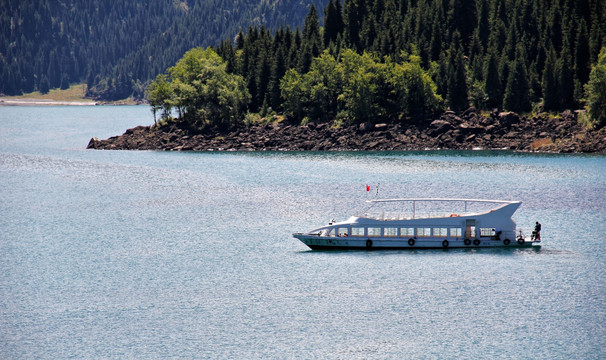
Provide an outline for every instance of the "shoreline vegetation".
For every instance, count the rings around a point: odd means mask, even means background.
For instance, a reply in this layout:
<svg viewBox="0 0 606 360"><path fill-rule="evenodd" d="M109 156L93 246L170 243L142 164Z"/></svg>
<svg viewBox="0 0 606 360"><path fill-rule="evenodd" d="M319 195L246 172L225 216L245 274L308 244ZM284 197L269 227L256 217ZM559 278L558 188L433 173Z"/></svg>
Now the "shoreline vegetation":
<svg viewBox="0 0 606 360"><path fill-rule="evenodd" d="M418 56L410 54L406 60L381 62L371 54L344 50L338 58L326 51L312 59L309 71L304 74L290 69L276 83L281 111L275 111L265 103L258 112L250 112L249 105L254 97L248 92L244 77L227 71L229 64L212 49L194 48L164 74L160 74L146 92L154 118L154 126L129 129L122 136L101 140L92 138L87 147L94 149L123 149L193 151L319 151L447 149L454 150L490 149L528 151L579 153L606 153L606 129L604 125L602 93L583 111L544 112L542 104L535 104L535 111L512 111L512 107L506 107L507 111L479 109L471 105L452 107L439 95L428 71L423 69ZM606 47L591 77L606 67ZM603 77L598 75L596 83L601 85ZM587 91L591 95L599 92Z"/></svg>

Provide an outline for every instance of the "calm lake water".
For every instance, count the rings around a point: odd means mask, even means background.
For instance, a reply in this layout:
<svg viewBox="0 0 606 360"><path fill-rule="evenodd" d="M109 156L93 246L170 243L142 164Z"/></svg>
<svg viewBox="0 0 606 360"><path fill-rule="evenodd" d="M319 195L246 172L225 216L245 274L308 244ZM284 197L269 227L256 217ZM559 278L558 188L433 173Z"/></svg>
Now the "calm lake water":
<svg viewBox="0 0 606 360"><path fill-rule="evenodd" d="M128 358L318 359L605 359L606 354L606 157L586 155L542 155L496 152L310 153L192 153L97 151L84 149L92 136L103 138L123 133L129 127L153 123L149 107L0 107L0 359ZM518 200L524 202L513 218L527 233L538 219L543 225L541 250L485 249L475 250L310 252L290 233L309 230L333 218L340 220L360 210L380 182L380 197L461 197ZM364 184L372 184L373 190L367 194Z"/></svg>

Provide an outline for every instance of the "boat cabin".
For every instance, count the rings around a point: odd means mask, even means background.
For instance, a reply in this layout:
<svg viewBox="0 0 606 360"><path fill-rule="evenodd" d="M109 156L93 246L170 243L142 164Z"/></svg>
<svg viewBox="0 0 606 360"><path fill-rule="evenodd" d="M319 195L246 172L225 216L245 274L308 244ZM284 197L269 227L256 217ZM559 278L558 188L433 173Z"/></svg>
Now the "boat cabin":
<svg viewBox="0 0 606 360"><path fill-rule="evenodd" d="M358 247L372 247L399 248L416 246L427 247L462 247L471 245L482 246L508 245L516 241L521 245L527 240L516 236L516 223L511 217L522 203L518 201L506 201L471 199L387 199L368 201L372 204L363 215L353 216L342 222L331 222L326 226L315 229L305 234L299 233L293 235L312 248L335 247L347 248ZM463 208L456 212L450 211L424 213L418 204L427 202L433 204L447 204L450 209L453 203L458 203ZM377 205L413 205L406 214L382 211L374 215L369 211ZM475 203L489 205L482 210L470 210L469 206Z"/></svg>

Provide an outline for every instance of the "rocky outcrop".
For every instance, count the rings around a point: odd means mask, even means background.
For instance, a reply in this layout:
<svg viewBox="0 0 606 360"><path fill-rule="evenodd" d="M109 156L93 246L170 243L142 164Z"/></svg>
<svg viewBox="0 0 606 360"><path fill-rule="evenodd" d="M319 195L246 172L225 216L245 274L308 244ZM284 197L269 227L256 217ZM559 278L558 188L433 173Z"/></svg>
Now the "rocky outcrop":
<svg viewBox="0 0 606 360"><path fill-rule="evenodd" d="M411 122L404 124L376 124L366 123L349 126L334 127L329 124L311 122L304 125L297 125L284 122L274 122L223 132L211 129L197 135L179 127L177 123L151 127L139 126L128 130L122 135L103 140L92 138L87 147L93 149L200 151L334 151L357 150L419 150L442 149L462 150L479 149L501 149L525 151L560 152L589 152L606 153L606 127L599 130L588 130L579 125L574 112L566 111L558 116L543 114L532 117L521 117L515 113L494 111L484 115L471 108L459 114L448 110L438 118L417 123Z"/></svg>

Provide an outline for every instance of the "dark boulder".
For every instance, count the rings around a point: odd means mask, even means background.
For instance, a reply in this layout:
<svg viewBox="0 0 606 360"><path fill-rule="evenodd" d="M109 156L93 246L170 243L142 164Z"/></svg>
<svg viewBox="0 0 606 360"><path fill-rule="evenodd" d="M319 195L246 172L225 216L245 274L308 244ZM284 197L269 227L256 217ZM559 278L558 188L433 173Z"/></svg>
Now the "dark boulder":
<svg viewBox="0 0 606 360"><path fill-rule="evenodd" d="M374 126L372 123L368 122L364 122L359 125L359 131L363 133L366 132L373 130Z"/></svg>
<svg viewBox="0 0 606 360"><path fill-rule="evenodd" d="M502 112L500 113L499 114L499 121L502 126L509 126L513 124L516 124L520 122L520 118L516 113L510 112Z"/></svg>
<svg viewBox="0 0 606 360"><path fill-rule="evenodd" d="M431 122L430 127L429 134L432 136L436 136L444 133L448 131L453 129L453 126L447 121L438 119Z"/></svg>

